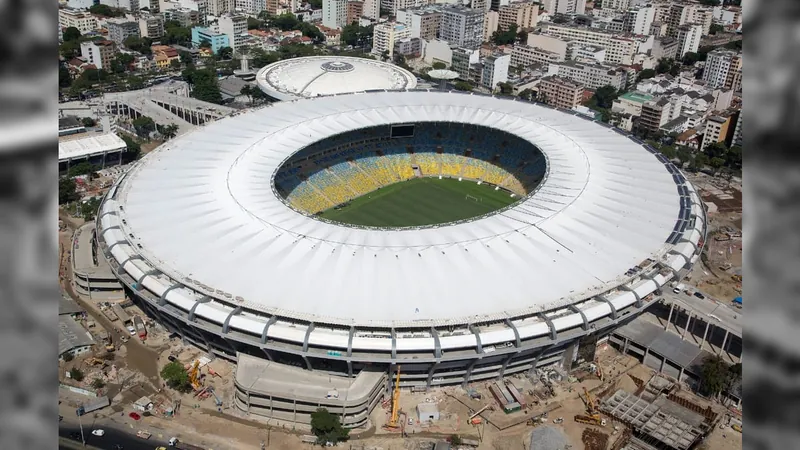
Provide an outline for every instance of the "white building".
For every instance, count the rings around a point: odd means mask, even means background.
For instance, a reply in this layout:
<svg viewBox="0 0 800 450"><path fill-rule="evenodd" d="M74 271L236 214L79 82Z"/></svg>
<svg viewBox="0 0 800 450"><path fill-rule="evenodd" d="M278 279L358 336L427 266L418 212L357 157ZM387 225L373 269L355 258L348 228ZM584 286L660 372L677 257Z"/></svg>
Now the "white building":
<svg viewBox="0 0 800 450"><path fill-rule="evenodd" d="M585 14L586 0L543 0L542 4L545 11L551 14L563 14L567 15L572 14Z"/></svg>
<svg viewBox="0 0 800 450"><path fill-rule="evenodd" d="M678 49L677 57L681 58L686 54L691 52L695 53L698 51L703 32L703 26L699 24L687 24L679 27L677 31Z"/></svg>
<svg viewBox="0 0 800 450"><path fill-rule="evenodd" d="M481 85L488 89L494 90L499 83L506 83L508 80L508 74L511 57L511 55L493 55L486 57L483 63L483 69L481 77Z"/></svg>
<svg viewBox="0 0 800 450"><path fill-rule="evenodd" d="M732 50L724 49L717 49L708 53L703 75L703 80L707 82L708 86L715 88L730 87L729 78L733 78L733 73L737 70L741 71L741 63L742 59L740 54Z"/></svg>
<svg viewBox="0 0 800 450"><path fill-rule="evenodd" d="M248 38L247 27L247 18L245 15L237 14L225 14L219 18L218 22L219 32L228 36L228 41L231 47L234 51L243 46Z"/></svg>
<svg viewBox="0 0 800 450"><path fill-rule="evenodd" d="M406 38L411 38L411 29L405 25L394 22L385 22L374 26L373 35L373 46L372 53L379 56L387 52L389 58L393 58L393 53L395 41Z"/></svg>
<svg viewBox="0 0 800 450"><path fill-rule="evenodd" d="M651 6L647 6L627 11L625 19L627 31L637 35L645 35L649 34L655 15L655 9Z"/></svg>
<svg viewBox="0 0 800 450"><path fill-rule="evenodd" d="M452 45L459 47L472 49L480 47L483 41L483 34L485 11L481 10L475 10L459 6L442 8L442 22L440 32L440 38L447 41Z"/></svg>
<svg viewBox="0 0 800 450"><path fill-rule="evenodd" d="M495 32L499 30L499 13L495 11L488 11L485 16L484 21L484 41L489 41L492 37Z"/></svg>
<svg viewBox="0 0 800 450"><path fill-rule="evenodd" d="M347 13L347 0L323 0L322 16L322 22L323 26L334 29L338 29L342 28L346 25Z"/></svg>
<svg viewBox="0 0 800 450"><path fill-rule="evenodd" d="M601 64L605 62L606 56L606 49L599 46L574 43L575 44L570 43L568 50L568 59L574 60L580 62L594 64Z"/></svg>
<svg viewBox="0 0 800 450"><path fill-rule="evenodd" d="M116 51L114 43L112 41L104 40L85 41L80 43L81 52L81 56L88 64L94 64L97 69L101 69L110 70L111 62L114 59Z"/></svg>
<svg viewBox="0 0 800 450"><path fill-rule="evenodd" d="M91 14L80 11L69 9L59 9L58 12L59 27L63 29L73 27L79 30L83 34L96 30L98 27L97 19Z"/></svg>
<svg viewBox="0 0 800 450"><path fill-rule="evenodd" d="M363 16L368 18L377 20L380 16L380 0L364 0L363 5L363 13L362 11Z"/></svg>
<svg viewBox="0 0 800 450"><path fill-rule="evenodd" d="M145 16L140 16L139 21L140 36L142 37L155 38L163 36L165 32L164 27L164 18L160 15L149 15Z"/></svg>
<svg viewBox="0 0 800 450"><path fill-rule="evenodd" d="M609 85L613 87L617 90L622 90L626 87L627 81L627 74L624 70L607 65L578 63L571 61L549 65L548 75L557 75L561 77L568 78L582 84L587 88L592 89L597 89L604 86Z"/></svg>

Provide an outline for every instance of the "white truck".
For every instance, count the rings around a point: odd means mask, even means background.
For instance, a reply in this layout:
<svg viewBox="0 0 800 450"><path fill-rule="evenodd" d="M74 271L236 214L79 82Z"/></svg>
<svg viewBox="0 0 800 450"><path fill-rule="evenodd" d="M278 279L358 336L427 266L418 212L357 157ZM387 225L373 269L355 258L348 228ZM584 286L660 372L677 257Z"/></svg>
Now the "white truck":
<svg viewBox="0 0 800 450"><path fill-rule="evenodd" d="M673 292L677 294L680 294L686 287L683 283L679 283L673 288Z"/></svg>

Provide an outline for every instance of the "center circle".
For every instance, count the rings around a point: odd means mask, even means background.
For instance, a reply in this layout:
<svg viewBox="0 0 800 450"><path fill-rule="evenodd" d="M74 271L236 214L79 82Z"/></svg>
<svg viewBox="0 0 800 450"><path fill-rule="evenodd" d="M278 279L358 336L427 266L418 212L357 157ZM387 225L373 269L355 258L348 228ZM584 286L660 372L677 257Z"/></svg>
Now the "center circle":
<svg viewBox="0 0 800 450"><path fill-rule="evenodd" d="M418 122L368 127L333 135L303 147L280 165L273 176L273 187L286 204L305 215L346 226L388 228L433 227L479 219L509 208L535 191L547 174L547 163L543 153L529 141L502 130L474 124L446 122Z"/></svg>
<svg viewBox="0 0 800 450"><path fill-rule="evenodd" d="M324 71L329 72L349 72L354 70L354 66L349 63L341 61L334 61L330 62L322 63L321 67Z"/></svg>

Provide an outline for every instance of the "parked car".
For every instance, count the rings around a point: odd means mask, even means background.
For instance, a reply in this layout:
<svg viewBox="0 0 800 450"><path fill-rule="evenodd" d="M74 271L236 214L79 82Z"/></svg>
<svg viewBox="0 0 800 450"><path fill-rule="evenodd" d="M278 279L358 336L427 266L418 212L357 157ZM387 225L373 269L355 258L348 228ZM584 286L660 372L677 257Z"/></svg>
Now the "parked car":
<svg viewBox="0 0 800 450"><path fill-rule="evenodd" d="M130 412L132 413L129 413L129 417L137 421L141 419L141 417L138 413L134 412Z"/></svg>
<svg viewBox="0 0 800 450"><path fill-rule="evenodd" d="M698 292L695 292L694 295L695 296L701 299L704 299L705 297L702 293Z"/></svg>
<svg viewBox="0 0 800 450"><path fill-rule="evenodd" d="M104 430L100 429L96 429L92 431L91 434L95 436L100 436L100 437L104 436L105 433Z"/></svg>
<svg viewBox="0 0 800 450"><path fill-rule="evenodd" d="M168 359L170 362L174 362L178 359L174 356L169 354Z"/></svg>
<svg viewBox="0 0 800 450"><path fill-rule="evenodd" d="M134 327L132 326L128 326L127 329L131 336L135 336L136 335L136 331Z"/></svg>

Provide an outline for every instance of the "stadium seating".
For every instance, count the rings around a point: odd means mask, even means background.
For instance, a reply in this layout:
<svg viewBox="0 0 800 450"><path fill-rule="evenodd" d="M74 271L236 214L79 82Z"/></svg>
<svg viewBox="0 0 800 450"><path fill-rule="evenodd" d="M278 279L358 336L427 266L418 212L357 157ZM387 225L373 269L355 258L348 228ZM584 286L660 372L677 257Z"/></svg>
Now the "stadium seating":
<svg viewBox="0 0 800 450"><path fill-rule="evenodd" d="M477 180L500 186L521 196L533 190L546 174L546 162L543 156L526 142L514 136L493 134L480 126L440 123L422 123L416 125L414 135L410 137L394 138L387 136L385 127L357 130L315 143L298 152L294 161L284 165L275 176L275 187L293 206L311 213L317 213L347 202L382 187L415 177L414 164L419 167L422 176L441 176Z"/></svg>

